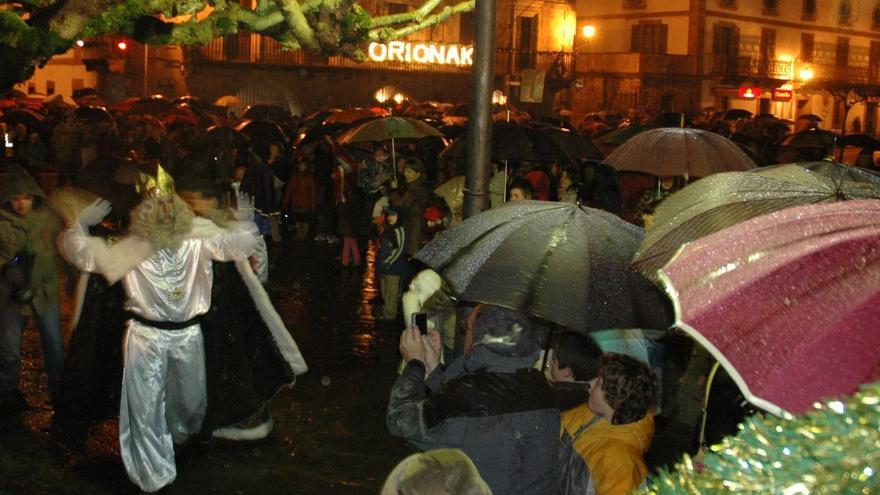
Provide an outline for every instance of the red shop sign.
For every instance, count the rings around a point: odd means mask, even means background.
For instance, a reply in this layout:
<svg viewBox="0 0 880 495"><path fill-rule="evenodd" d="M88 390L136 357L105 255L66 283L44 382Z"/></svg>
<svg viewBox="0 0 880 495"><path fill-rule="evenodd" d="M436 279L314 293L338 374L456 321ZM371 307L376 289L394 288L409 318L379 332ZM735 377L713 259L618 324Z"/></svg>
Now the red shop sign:
<svg viewBox="0 0 880 495"><path fill-rule="evenodd" d="M792 90L788 89L775 88L773 91L772 99L776 101L782 101L784 102L791 101L792 95Z"/></svg>
<svg viewBox="0 0 880 495"><path fill-rule="evenodd" d="M761 91L761 87L739 87L739 97L748 99L752 99L760 97Z"/></svg>

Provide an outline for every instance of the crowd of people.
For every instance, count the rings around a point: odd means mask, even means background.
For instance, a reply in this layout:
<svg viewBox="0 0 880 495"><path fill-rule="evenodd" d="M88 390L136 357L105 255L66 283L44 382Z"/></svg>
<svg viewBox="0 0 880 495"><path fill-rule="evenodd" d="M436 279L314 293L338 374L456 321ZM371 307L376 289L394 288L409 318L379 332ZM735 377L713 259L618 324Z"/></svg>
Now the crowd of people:
<svg viewBox="0 0 880 495"><path fill-rule="evenodd" d="M417 144L372 143L369 147L344 147L329 133L291 147L284 134L246 135L224 124L205 129L190 125L168 125L151 116L84 123L68 112L53 127L48 145L22 124L16 125L0 194L0 332L0 405L7 411L27 407L18 387L21 333L29 316L40 330L51 401L57 408L71 407L69 370L63 371L59 307L59 271L96 273L125 294L119 317L126 329L118 394L121 454L130 479L144 491L155 492L175 480L174 445L198 434L250 439L267 435L272 425L264 405L278 387L290 385L306 364L272 308L254 308L257 321L284 358L273 370L258 369L228 385L242 390L270 376L265 385L241 401L242 410L211 410L211 377L221 376L210 356L223 353L224 343L209 342L203 330L220 316L209 314L218 283L243 286L257 307L269 300L259 289L268 280L267 252L284 248L283 238L318 249L336 249L339 267L354 271L366 264L368 243L374 244L381 297L374 316L391 329L404 322L399 348L405 364L391 391L387 414L388 431L426 452L407 459L389 476L382 493L567 493L626 494L644 484L649 471L646 459L655 430L655 414L661 410L660 378L645 360L612 351L586 334L563 330L548 344L539 323L517 311L489 305L453 309L442 282L424 273L414 255L440 231L461 221L461 188L441 187L462 179L456 164L440 163ZM619 214L625 207L616 172L607 165L582 159L573 163L493 161L488 206L529 199L585 204ZM461 334L431 328L425 334L410 326L411 314L434 303L433 312L447 311ZM37 182L52 186L73 185L104 199L74 205L75 199L49 199ZM659 179L635 211L639 224L658 200L678 187L675 181ZM303 136L317 123L277 126ZM239 274L222 279L218 266L231 261ZM49 183L43 171L57 170L57 184ZM247 315L222 315L228 321L248 321ZM69 262L65 269L59 264L58 253ZM238 368L252 369L250 359Z"/></svg>

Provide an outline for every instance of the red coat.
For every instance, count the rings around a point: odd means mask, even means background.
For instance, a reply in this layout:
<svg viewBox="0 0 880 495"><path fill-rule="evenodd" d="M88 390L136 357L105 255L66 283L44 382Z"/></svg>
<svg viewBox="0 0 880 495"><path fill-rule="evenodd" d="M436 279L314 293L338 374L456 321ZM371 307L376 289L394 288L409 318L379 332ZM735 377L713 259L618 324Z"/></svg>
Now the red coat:
<svg viewBox="0 0 880 495"><path fill-rule="evenodd" d="M301 174L297 173L292 175L285 189L282 204L282 209L286 211L290 210L294 210L314 212L316 208L315 180L311 174Z"/></svg>

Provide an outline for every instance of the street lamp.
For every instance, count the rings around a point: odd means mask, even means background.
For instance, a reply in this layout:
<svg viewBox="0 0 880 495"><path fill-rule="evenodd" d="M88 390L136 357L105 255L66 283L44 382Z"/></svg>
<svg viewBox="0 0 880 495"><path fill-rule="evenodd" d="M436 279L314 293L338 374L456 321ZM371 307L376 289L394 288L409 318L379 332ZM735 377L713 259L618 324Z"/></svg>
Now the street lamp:
<svg viewBox="0 0 880 495"><path fill-rule="evenodd" d="M596 34L596 27L593 25L585 25L582 29L582 34L585 38L589 39L593 38Z"/></svg>
<svg viewBox="0 0 880 495"><path fill-rule="evenodd" d="M811 80L814 76L814 71L809 65L805 65L800 69L799 73L799 77L803 82L807 82Z"/></svg>

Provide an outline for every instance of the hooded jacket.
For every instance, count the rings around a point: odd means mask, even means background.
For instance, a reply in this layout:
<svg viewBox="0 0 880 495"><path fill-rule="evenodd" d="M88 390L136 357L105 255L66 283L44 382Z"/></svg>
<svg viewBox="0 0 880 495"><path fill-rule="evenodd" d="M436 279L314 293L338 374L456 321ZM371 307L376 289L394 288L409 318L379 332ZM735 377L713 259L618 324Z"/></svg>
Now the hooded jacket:
<svg viewBox="0 0 880 495"><path fill-rule="evenodd" d="M445 370L438 367L426 381L424 364L416 360L410 361L392 388L386 419L391 434L404 438L419 449L460 448L472 459L480 474L495 494L535 494L548 495L557 493L559 413L548 383L540 372L531 368L537 354L519 357L503 356L494 352L491 345L475 345L469 355L453 360Z"/></svg>
<svg viewBox="0 0 880 495"><path fill-rule="evenodd" d="M584 404L563 413L561 417L561 437L560 464L563 470L560 490L561 494L625 495L638 488L646 480L647 470L643 457L650 446L654 431L653 415L649 414L637 422L621 425L611 424Z"/></svg>
<svg viewBox="0 0 880 495"><path fill-rule="evenodd" d="M24 256L30 266L29 286L33 294L32 306L39 315L52 306L59 303L59 284L56 269L57 250L55 244L55 240L61 228L61 221L47 205L46 196L31 176L20 167L11 166L7 175L0 183L0 269L4 268L18 256ZM30 311L30 306L17 304L10 301L11 287L0 277L0 309L26 314ZM11 209L10 200L17 195L34 195L33 210L25 217L20 216Z"/></svg>

